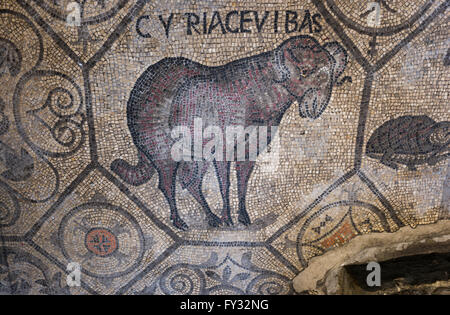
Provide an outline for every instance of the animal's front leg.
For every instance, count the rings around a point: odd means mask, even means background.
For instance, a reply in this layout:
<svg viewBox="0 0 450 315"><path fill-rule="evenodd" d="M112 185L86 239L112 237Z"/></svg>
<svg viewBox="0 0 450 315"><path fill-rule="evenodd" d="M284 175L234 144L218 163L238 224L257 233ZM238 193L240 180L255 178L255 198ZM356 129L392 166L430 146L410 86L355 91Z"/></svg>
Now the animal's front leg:
<svg viewBox="0 0 450 315"><path fill-rule="evenodd" d="M249 179L255 163L254 161L237 161L236 164L237 178L238 190L239 206L238 221L245 225L250 225L251 221L246 209L246 195L248 183Z"/></svg>
<svg viewBox="0 0 450 315"><path fill-rule="evenodd" d="M218 161L214 160L214 165L219 184L220 189L223 201L222 221L228 225L233 225L231 217L229 199L229 191L230 181L229 177L230 169L230 162L222 161Z"/></svg>

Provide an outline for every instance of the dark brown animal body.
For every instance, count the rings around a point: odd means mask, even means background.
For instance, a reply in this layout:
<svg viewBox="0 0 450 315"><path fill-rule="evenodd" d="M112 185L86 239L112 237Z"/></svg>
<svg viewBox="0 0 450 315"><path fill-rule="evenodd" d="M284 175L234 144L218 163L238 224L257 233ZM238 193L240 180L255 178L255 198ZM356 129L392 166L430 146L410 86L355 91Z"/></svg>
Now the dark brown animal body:
<svg viewBox="0 0 450 315"><path fill-rule="evenodd" d="M240 59L219 67L208 67L184 58L166 58L148 68L137 81L128 101L127 114L129 130L139 153L139 163L135 166L129 165L126 161L118 159L112 163L111 168L120 177L129 184L140 185L149 180L156 170L159 176L159 188L167 199L171 212L171 219L176 228L187 229L187 225L178 215L175 194L175 183L177 175L183 185L201 205L211 226L217 226L223 223L232 224L229 200L229 189L230 161L208 160L192 161L175 161L171 156L171 149L175 141L171 136L171 130L178 126L186 126L192 131L195 117L203 120L203 127L218 126L224 133L227 126L278 126L285 112L293 102L298 101L300 117L313 119L320 116L328 104L333 87L347 65L347 54L338 43L329 43L323 46L310 36L299 36L287 40L274 50L248 58ZM223 200L222 218L218 218L210 209L203 195L201 187L203 178L211 162L214 165ZM246 225L251 223L246 210L245 199L247 184L255 161L236 161L238 185L239 211L238 221Z"/></svg>

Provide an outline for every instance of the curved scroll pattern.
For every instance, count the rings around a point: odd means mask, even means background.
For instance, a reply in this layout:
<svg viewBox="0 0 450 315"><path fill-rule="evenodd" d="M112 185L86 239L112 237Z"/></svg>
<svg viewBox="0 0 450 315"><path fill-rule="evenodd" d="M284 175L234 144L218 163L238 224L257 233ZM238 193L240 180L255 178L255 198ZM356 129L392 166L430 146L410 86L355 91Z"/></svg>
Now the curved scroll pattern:
<svg viewBox="0 0 450 315"><path fill-rule="evenodd" d="M86 133L84 126L86 118L83 112L83 102L81 88L68 76L59 72L47 70L37 70L26 74L21 78L16 87L13 98L14 116L18 132L22 138L32 149L50 157L58 158L71 156L81 148L85 141ZM48 80L52 80L54 87L47 92L46 97L38 107L31 106L39 99L37 92L42 95L38 82L41 81L42 85L48 89L49 84ZM40 137L36 138L36 132L32 136L25 130L32 130L38 128L42 131L39 133ZM33 85L39 86L34 88Z"/></svg>
<svg viewBox="0 0 450 315"><path fill-rule="evenodd" d="M44 45L42 36L33 22L26 16L18 12L6 9L0 9L0 27L0 59L3 58L4 63L0 62L0 68L7 67L2 69L8 71L11 76L16 76L27 71L30 71L37 68L42 62L44 51ZM17 29L24 29L21 34L21 36L26 36L29 47L34 48L27 51L27 54L23 54L20 50L20 40L17 35L9 31L12 27L17 27Z"/></svg>
<svg viewBox="0 0 450 315"><path fill-rule="evenodd" d="M379 185L391 186L379 180L382 176L366 173L364 152L373 153L365 135L378 123L373 106L384 96L376 96L381 88L400 78L395 73L405 62L389 61L403 58L398 54L432 24L445 24L444 20L436 20L448 10L449 1L439 0L398 1L384 0L363 1L315 0L295 5L290 12L275 5L265 16L262 2L246 17L253 20L237 28L237 33L248 33L247 41L231 35L236 11L226 4L201 14L192 12L188 2L179 3L172 17L172 8L163 3L150 3L145 0L18 0L2 3L1 7L18 8L22 13L0 8L0 225L8 234L0 248L0 293L15 294L70 294L60 271L51 272L51 263L62 269L67 261L80 261L83 274L82 288L91 293L102 293L101 289L125 293L151 274L150 286L138 293L162 294L292 294L291 279L279 270L286 268L291 276L307 265L310 258L337 247L362 234L396 230L405 224L396 212L398 205ZM270 181L246 202L239 194L261 179L249 181L253 165L239 167L237 191L220 179L228 170L223 166L218 174L218 186L237 201L224 206L238 207L241 214L235 227L193 229L188 232L173 231L159 216L169 205L176 210L175 184L170 184L177 174L186 179L193 178L186 167L170 169L169 175L151 179L152 170L143 177L132 164L127 171L123 164L117 173L129 186L117 179L105 166L127 152L127 140L111 129L125 126L124 116L109 118L112 103L126 106L122 93L131 77L137 76L140 66L151 63L163 55L169 60L160 74L161 82L154 87L155 97L168 102L163 95L173 80L172 61L186 65L186 60L165 51L153 52L155 40L145 42L138 29L139 21L145 22L150 35L157 26L167 37L166 44L176 37L172 51L178 56L186 54L195 64L203 58L211 65L231 61L232 56L223 52L221 41L238 52L243 68L232 69L237 79L229 86L229 76L219 73L214 79L225 78L219 85L207 75L199 81L182 71L179 83L186 87L201 87L207 96L184 93L180 106L208 99L212 86L217 92L212 102L223 102L225 111L231 101L238 111L242 92L229 92L233 97L222 97L224 90L240 89L249 82L256 82L255 93L247 94L250 108L255 97L266 90L255 80L268 69L244 54L270 46L283 37L295 37L309 33L326 44L324 59L335 72L332 81L343 89L333 94L325 93L338 111L327 111L335 122L320 126L302 123L292 127L304 135L305 159L292 164L311 172L312 180L290 171L278 174L280 190L272 188L277 184ZM268 65L277 66L282 79L308 82L308 69L299 66L306 60L296 60L296 51L302 44L266 60ZM309 163L318 157L307 150L318 140L316 148L331 143L332 135L343 139L335 166L323 172ZM428 50L441 45L429 65L421 61L420 66L439 81L441 68L449 65L447 42L437 42L429 33L424 35ZM376 198L373 204L358 200L358 196L335 197L334 191L354 177L358 177ZM201 186L192 195L210 215L208 223L214 226L217 212L214 194L204 197ZM179 36L185 33L184 17L194 43L207 35L208 55L197 55L196 51L205 49L188 45ZM152 199L152 193L133 184L148 179L148 188L158 180L168 202ZM304 199L306 207L297 213L280 214L277 210L290 209L297 192L312 193ZM76 159L86 167L76 177L70 172L60 176L62 163ZM77 70L53 70L52 53L65 57ZM392 148L376 142L373 148L384 153L383 162L392 162ZM269 251L269 263L258 261L251 255L256 247ZM107 198L96 196L89 200L85 191L97 187L101 193L109 189ZM267 205L253 201L267 190L275 202ZM446 219L447 180L444 184L441 209L439 215ZM430 114L438 117L440 112L432 110L433 104L427 104L415 115ZM155 244L167 243L151 249L148 229L159 234ZM111 204L108 199L123 205L132 202L139 214ZM384 116L393 116L390 105L400 110L403 103L393 104L388 100ZM276 194L297 183L299 188L279 198ZM286 241L280 252L272 243L283 235ZM192 253L211 253L209 258L192 261ZM395 84L384 93L397 101ZM246 206L257 217L252 226L245 210ZM345 60L347 77L336 79ZM7 242L18 239L25 241L17 248ZM232 223L232 217L224 211L223 223ZM324 200L332 193L337 202L327 204ZM199 208L179 208L188 213L197 213ZM339 134L340 129L355 125L347 134ZM28 207L30 203L47 202L43 207ZM110 101L104 108L98 108L100 99ZM188 247L188 256L173 257ZM60 191L60 177L64 179L64 190L55 198ZM424 74L415 84L428 83ZM359 119L351 107L359 104ZM267 97L278 94L280 90L269 90ZM239 248L245 248L239 258L234 256ZM427 215L426 224L438 220ZM157 170L169 171L164 162ZM288 239L295 229L298 239ZM219 255L219 251L232 248L231 252ZM317 97L305 103L316 105ZM191 200L186 198L180 205L184 207ZM323 187L329 180L334 181L327 189ZM285 78L288 71L298 75ZM409 140L424 139L418 134ZM143 119L142 127L150 123L148 119ZM25 232L19 224L24 222L27 227ZM112 197L117 187L122 192ZM291 35L288 26L296 26ZM323 191L312 201L318 189ZM151 107L144 114L155 113ZM339 176L341 168L349 171ZM305 13L303 21L297 12ZM436 164L433 155L430 166ZM77 22L69 23L75 15Z"/></svg>
<svg viewBox="0 0 450 315"><path fill-rule="evenodd" d="M194 295L204 294L206 285L205 274L201 271L192 267L191 265L187 264L180 264L169 267L162 275L160 282L160 288L164 294L171 294Z"/></svg>
<svg viewBox="0 0 450 315"><path fill-rule="evenodd" d="M172 265L163 272L155 284L145 288L139 293L144 294L154 294L158 288L164 294L186 294L190 295L197 294L203 295L224 294L237 294L241 295L248 294L268 294L272 295L293 293L289 278L285 276L275 272L261 268L252 263L252 252L244 252L239 263L228 254L220 262L216 252L212 252L209 259L205 262L200 264L195 264L183 263Z"/></svg>
<svg viewBox="0 0 450 315"><path fill-rule="evenodd" d="M286 295L291 293L290 287L286 285L286 277L273 272L262 274L254 278L249 284L246 289L246 294L259 295Z"/></svg>
<svg viewBox="0 0 450 315"><path fill-rule="evenodd" d="M0 161L7 169L0 175L1 185L11 193L15 194L19 199L30 202L45 202L54 197L59 188L59 175L55 167L42 153L41 148L33 147L34 155L29 152L27 148L8 145L5 141L0 141ZM0 25L2 25L0 32L0 80L6 79L8 83L20 81L39 67L43 59L44 49L42 36L37 28L29 18L22 14L8 9L1 9L0 14ZM47 181L54 181L47 191L40 188L36 192L32 189L25 189L20 188L27 180L33 179L34 174L45 173ZM9 105L5 98L0 98L0 136L7 134L15 120L17 127L18 120L6 115L5 110ZM60 138L62 133L67 132L66 124L70 124L70 120L63 123L56 124L50 132L54 138ZM27 38L28 47L26 54L20 50L24 48L22 36ZM20 34L6 31L12 27L24 29ZM35 131L35 126L30 129Z"/></svg>

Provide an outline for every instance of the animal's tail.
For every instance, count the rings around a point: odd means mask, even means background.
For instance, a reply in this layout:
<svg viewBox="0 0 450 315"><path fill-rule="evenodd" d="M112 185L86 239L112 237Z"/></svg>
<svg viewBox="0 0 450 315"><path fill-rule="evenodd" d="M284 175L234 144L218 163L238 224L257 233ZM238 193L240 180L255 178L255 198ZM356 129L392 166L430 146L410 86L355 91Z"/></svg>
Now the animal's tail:
<svg viewBox="0 0 450 315"><path fill-rule="evenodd" d="M134 166L125 161L126 160L118 159L114 160L111 165L111 170L116 174L124 181L129 184L134 186L138 186L143 184L149 181L155 172L155 169L145 156L139 151L139 159L138 164Z"/></svg>

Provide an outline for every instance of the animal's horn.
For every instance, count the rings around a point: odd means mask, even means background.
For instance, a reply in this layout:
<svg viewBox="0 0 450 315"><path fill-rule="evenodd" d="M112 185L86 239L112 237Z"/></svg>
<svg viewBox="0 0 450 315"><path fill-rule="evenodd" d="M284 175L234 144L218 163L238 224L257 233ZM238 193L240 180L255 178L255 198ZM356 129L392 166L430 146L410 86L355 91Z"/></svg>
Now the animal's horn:
<svg viewBox="0 0 450 315"><path fill-rule="evenodd" d="M348 62L348 55L347 53L341 45L337 42L330 42L332 43L328 43L323 46L333 57L334 58L336 63L334 69L333 78L334 76L334 82L336 82L339 77L344 71Z"/></svg>
<svg viewBox="0 0 450 315"><path fill-rule="evenodd" d="M290 72L286 65L285 64L285 57L282 49L280 47L275 50L274 55L274 70L276 78L275 81L277 83L282 83L286 81L289 77L290 76Z"/></svg>

